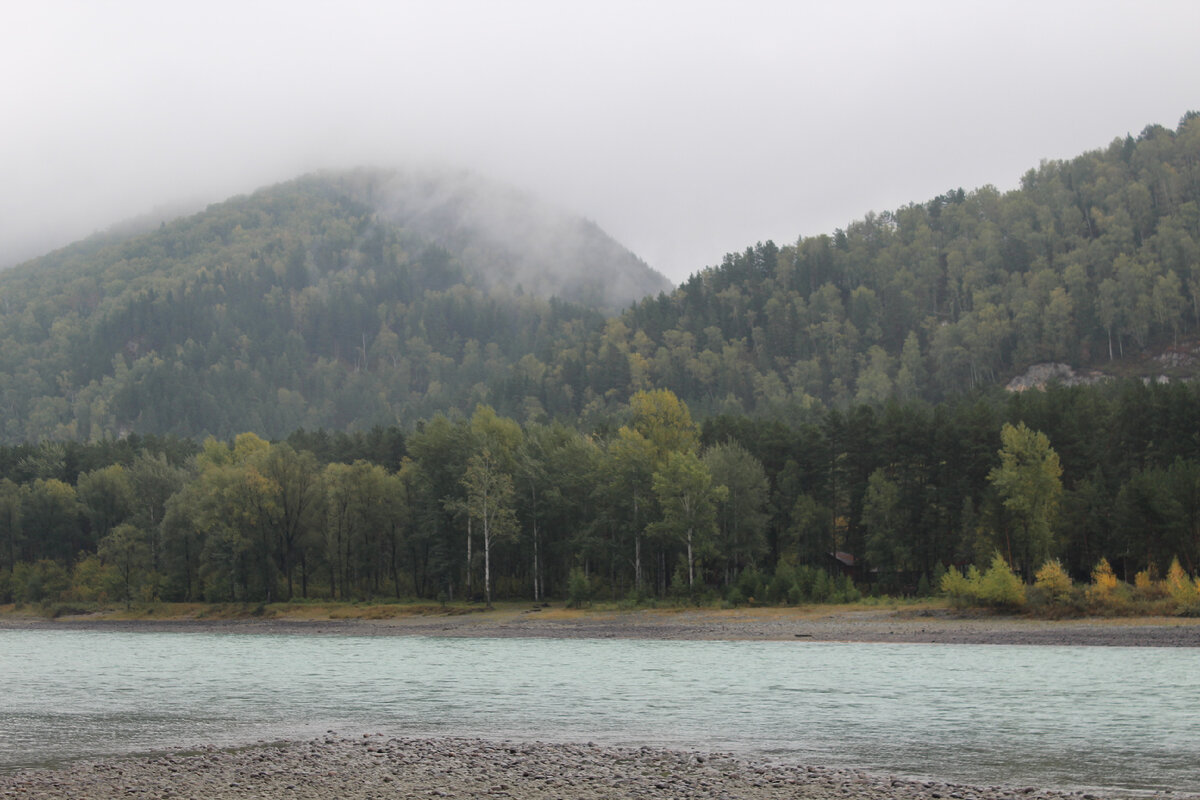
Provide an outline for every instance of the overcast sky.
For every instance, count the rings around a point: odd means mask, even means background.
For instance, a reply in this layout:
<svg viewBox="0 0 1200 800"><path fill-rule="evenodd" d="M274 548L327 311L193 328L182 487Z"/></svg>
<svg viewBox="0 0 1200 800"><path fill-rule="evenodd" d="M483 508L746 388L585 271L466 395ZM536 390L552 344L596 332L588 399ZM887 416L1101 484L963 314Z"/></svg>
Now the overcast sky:
<svg viewBox="0 0 1200 800"><path fill-rule="evenodd" d="M1200 1L1076 2L620 2L298 2L40 2L6 3L0 45L0 264L9 264L165 204L213 202L322 167L437 163L474 169L590 218L676 282L761 239L788 242L960 186L1014 188L1022 173L1043 159L1071 157L1156 122L1173 129L1185 111L1200 108Z"/></svg>

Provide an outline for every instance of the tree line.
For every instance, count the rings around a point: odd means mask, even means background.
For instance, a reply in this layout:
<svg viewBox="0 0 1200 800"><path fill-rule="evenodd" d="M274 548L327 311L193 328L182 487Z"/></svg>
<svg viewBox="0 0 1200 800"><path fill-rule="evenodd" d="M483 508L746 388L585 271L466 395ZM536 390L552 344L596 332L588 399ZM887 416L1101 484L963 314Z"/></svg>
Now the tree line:
<svg viewBox="0 0 1200 800"><path fill-rule="evenodd" d="M854 598L860 592L915 594L937 589L948 568L991 563L997 552L1026 583L1052 558L1077 579L1086 578L1103 558L1127 582L1173 563L1192 576L1200 563L1200 439L1200 387L1127 381L1013 394L979 393L934 405L919 401L816 411L789 423L740 414L694 420L686 403L666 389L635 393L622 412L589 427L517 421L481 404L469 417L433 416L410 429L378 428L366 433L296 432L274 443L248 432L227 441L149 437L0 447L0 601L171 600L261 602L302 598L415 598L491 602L493 598L723 599L780 602Z"/></svg>

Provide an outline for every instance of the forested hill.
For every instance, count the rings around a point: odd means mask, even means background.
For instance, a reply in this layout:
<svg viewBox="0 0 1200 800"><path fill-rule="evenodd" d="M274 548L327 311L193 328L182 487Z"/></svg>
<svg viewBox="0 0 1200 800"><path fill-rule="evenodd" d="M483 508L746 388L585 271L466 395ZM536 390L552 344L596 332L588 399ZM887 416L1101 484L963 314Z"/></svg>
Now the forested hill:
<svg viewBox="0 0 1200 800"><path fill-rule="evenodd" d="M787 245L761 243L699 272L668 295L663 279L589 223L550 212L513 192L468 178L364 170L312 176L227 202L144 235L121 239L96 237L0 275L0 399L4 441L116 437L128 432L228 438L247 430L278 439L297 429L363 430L377 424L409 426L438 412L469 416L481 402L518 421L559 419L588 428L621 420L635 391L669 388L700 417L727 414L794 420L824 409L918 399L937 401L979 386L1000 383L1042 361L1121 373L1193 377L1200 348L1200 114L1188 113L1174 130L1157 125L1070 160L1045 162L1024 174L1017 190L959 189Z"/></svg>
<svg viewBox="0 0 1200 800"><path fill-rule="evenodd" d="M880 403L892 397L938 399L980 385L1005 381L1035 363L1052 361L1107 370L1121 360L1180 347L1142 371L1189 376L1200 313L1200 114L1188 113L1175 131L1156 125L1071 160L1046 162L1022 176L1019 189L1002 193L991 187L951 191L933 200L866 217L831 235L815 236L781 248L769 242L726 257L721 265L698 272L669 298L646 299L609 330L609 347L627 353L649 382L671 388L697 410L776 412L822 404Z"/></svg>
<svg viewBox="0 0 1200 800"><path fill-rule="evenodd" d="M97 236L0 274L0 391L5 441L118 436L129 432L230 436L248 429L280 437L301 426L340 429L403 421L487 400L537 367L522 358L550 361L557 342L578 340L577 328L600 329L604 314L668 287L667 281L591 223L557 212L511 190L466 175L362 171L313 175L228 201L138 236Z"/></svg>

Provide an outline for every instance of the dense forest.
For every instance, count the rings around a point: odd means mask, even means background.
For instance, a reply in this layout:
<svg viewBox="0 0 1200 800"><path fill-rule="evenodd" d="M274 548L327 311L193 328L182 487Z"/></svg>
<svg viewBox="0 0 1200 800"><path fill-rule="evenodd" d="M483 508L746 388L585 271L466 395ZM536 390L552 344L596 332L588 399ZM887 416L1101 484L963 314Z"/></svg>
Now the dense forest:
<svg viewBox="0 0 1200 800"><path fill-rule="evenodd" d="M94 440L130 433L229 438L245 430L280 439L295 429L367 430L377 425L409 426L438 412L468 416L480 402L518 420L591 425L620 413L634 392L656 388L673 390L700 417L733 413L786 421L819 410L916 399L936 401L1011 377L1038 362L1054 361L1127 373L1135 357L1162 354L1161 360L1137 367L1148 375L1191 376L1196 356L1190 351L1200 312L1200 116L1189 112L1174 130L1156 125L1071 160L1046 162L1028 172L1014 191L957 190L782 247L765 242L698 272L672 293L661 292L662 280L584 221L521 223L531 215L496 191L475 202L468 189L370 172L313 176L229 201L151 232L112 241L99 237L0 274L0 401L4 409L3 441Z"/></svg>
<svg viewBox="0 0 1200 800"><path fill-rule="evenodd" d="M1200 392L1192 381L1200 308L1200 115L1188 113L1175 130L1153 125L1102 150L1030 169L1016 191L958 190L783 247L763 242L699 272L669 294L658 276L589 223L549 213L494 187L374 171L306 176L136 235L98 236L0 275L0 602L136 598L260 601L282 598L701 597L779 602L852 597L859 592L925 593L950 567L988 563L997 553L1027 582L1049 558L1082 580L1104 559L1127 582L1178 563L1193 576L1200 565ZM998 382L1046 360L1130 377L1007 395Z"/></svg>
<svg viewBox="0 0 1200 800"><path fill-rule="evenodd" d="M1083 580L1103 558L1128 582L1140 572L1162 575L1174 560L1194 575L1200 558L1200 387L1148 384L1133 380L1095 386L966 396L934 406L919 401L833 410L796 424L743 416L718 416L697 424L685 404L665 389L635 394L619 427L586 432L559 423L522 425L481 405L470 418L433 417L407 432L394 427L361 433L297 432L273 444L249 432L226 442L131 436L119 441L49 443L0 447L0 602L142 599L242 601L323 597L456 599L597 597L786 602L854 598L861 591L915 594L936 586L948 567L987 563L997 551L1028 581L1048 559L1059 559L1069 574Z"/></svg>
<svg viewBox="0 0 1200 800"><path fill-rule="evenodd" d="M465 413L493 395L525 401L524 384L539 381L554 353L603 326L604 312L666 287L667 281L588 222L545 210L530 201L472 181L366 172L313 175L213 207L132 238L99 236L0 274L0 401L5 411L0 440L95 439L138 433L229 437L248 429L276 438L298 427L356 429L406 422L454 408ZM572 412L569 384L561 384L545 398L555 414Z"/></svg>

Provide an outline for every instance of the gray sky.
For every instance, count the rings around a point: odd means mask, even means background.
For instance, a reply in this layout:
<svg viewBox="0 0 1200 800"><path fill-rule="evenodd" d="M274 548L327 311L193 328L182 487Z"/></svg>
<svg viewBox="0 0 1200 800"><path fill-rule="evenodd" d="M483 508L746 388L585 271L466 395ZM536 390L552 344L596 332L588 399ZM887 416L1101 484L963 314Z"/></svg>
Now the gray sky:
<svg viewBox="0 0 1200 800"><path fill-rule="evenodd" d="M510 182L593 220L674 281L760 240L788 242L960 186L1010 188L1043 158L1068 158L1156 122L1173 129L1185 110L1200 109L1200 2L1115 2L671 2L356 2L42 2L6 3L0 46L0 264L9 264L167 203L216 201L321 167L442 163Z"/></svg>

